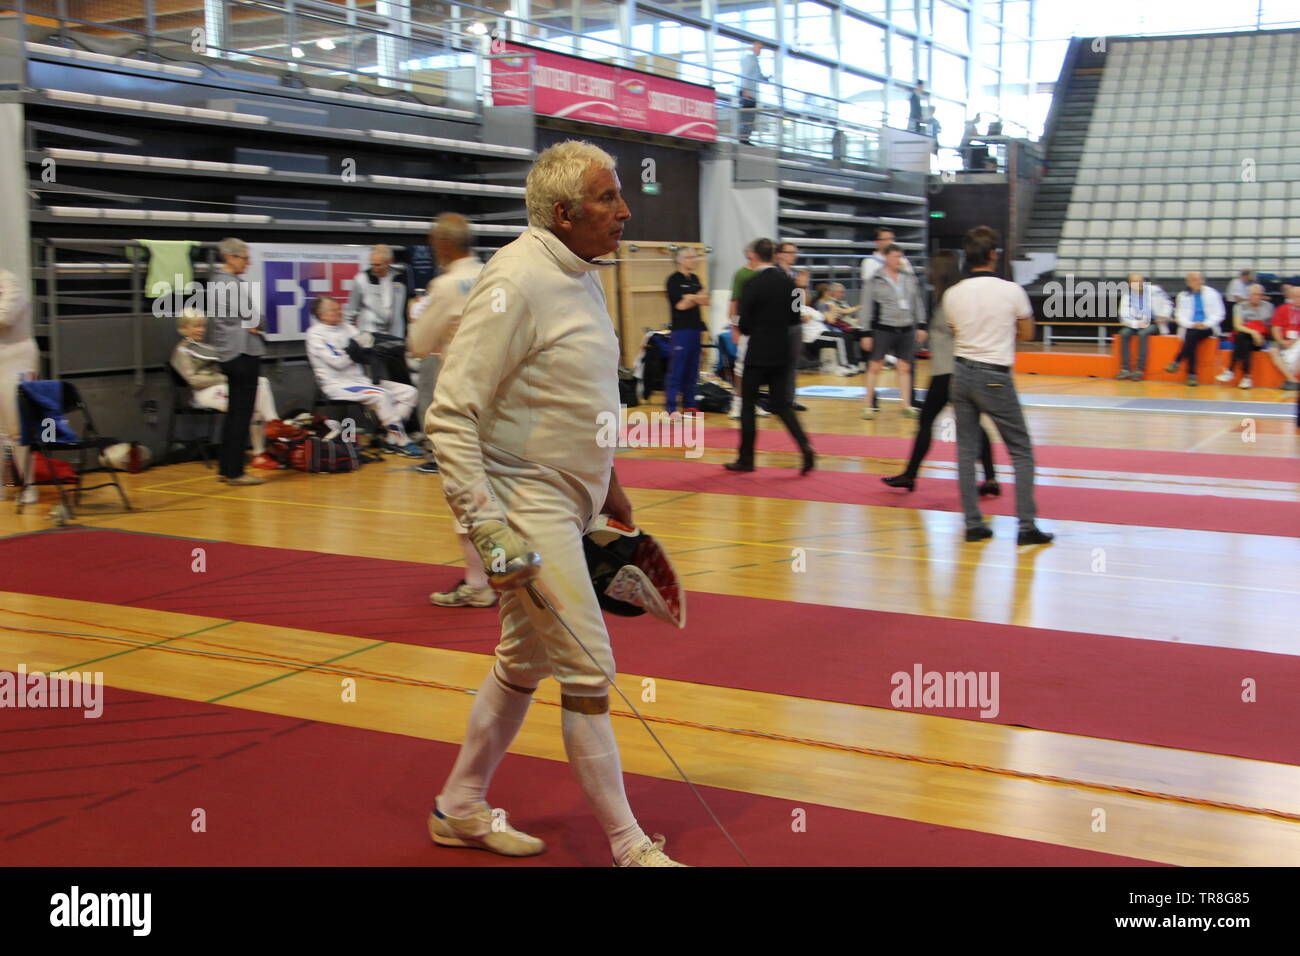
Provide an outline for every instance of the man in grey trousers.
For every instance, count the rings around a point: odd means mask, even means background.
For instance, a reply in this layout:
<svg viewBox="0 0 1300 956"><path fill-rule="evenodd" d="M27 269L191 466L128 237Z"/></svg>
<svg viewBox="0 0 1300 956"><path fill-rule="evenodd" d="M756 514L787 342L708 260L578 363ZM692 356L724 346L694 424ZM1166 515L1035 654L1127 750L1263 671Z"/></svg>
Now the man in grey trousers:
<svg viewBox="0 0 1300 956"><path fill-rule="evenodd" d="M1033 337L1034 320L1029 298L1020 286L996 276L1000 237L993 229L981 225L965 233L964 249L969 276L948 289L941 302L955 339L952 396L958 439L958 477L965 520L967 541L978 541L993 537L980 512L974 465L980 451L980 414L987 414L996 426L1013 460L1020 545L1047 544L1055 537L1036 528L1033 449L1012 376L1016 337L1025 342Z"/></svg>

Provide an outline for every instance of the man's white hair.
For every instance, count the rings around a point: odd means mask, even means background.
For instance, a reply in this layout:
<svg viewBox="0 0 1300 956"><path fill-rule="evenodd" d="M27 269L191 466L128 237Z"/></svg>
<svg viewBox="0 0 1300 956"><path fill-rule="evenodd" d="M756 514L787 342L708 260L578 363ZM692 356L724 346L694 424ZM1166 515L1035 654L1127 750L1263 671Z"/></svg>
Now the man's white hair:
<svg viewBox="0 0 1300 956"><path fill-rule="evenodd" d="M1247 289L1248 293L1253 293L1257 292L1262 295L1265 291L1264 287L1261 284L1255 283L1249 285Z"/></svg>
<svg viewBox="0 0 1300 956"><path fill-rule="evenodd" d="M391 263L394 259L394 254L391 248L385 244L375 244L371 250L371 255L378 255L382 257L384 261Z"/></svg>
<svg viewBox="0 0 1300 956"><path fill-rule="evenodd" d="M220 241L218 245L218 249L219 253L223 258L236 255L241 255L247 252L247 244L242 240L231 236Z"/></svg>
<svg viewBox="0 0 1300 956"><path fill-rule="evenodd" d="M578 218L585 195L586 178L591 167L614 170L616 164L612 156L602 149L588 142L577 140L570 140L548 147L537 158L527 177L525 199L530 227L550 229L555 225L554 204L561 201L570 217Z"/></svg>
<svg viewBox="0 0 1300 956"><path fill-rule="evenodd" d="M688 256L698 256L698 250L692 246L680 246L676 251L674 255L674 262L679 263Z"/></svg>

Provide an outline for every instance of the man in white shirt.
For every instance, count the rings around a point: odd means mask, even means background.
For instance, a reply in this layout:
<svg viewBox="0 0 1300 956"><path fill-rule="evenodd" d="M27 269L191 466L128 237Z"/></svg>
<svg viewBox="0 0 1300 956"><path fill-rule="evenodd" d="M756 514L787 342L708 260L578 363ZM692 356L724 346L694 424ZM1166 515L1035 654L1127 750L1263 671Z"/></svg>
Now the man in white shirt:
<svg viewBox="0 0 1300 956"><path fill-rule="evenodd" d="M1204 284L1203 276L1198 272L1191 272L1186 275L1187 289L1179 293L1176 300L1175 319L1182 332L1183 344L1174 361L1164 369L1168 373L1176 372L1180 363L1187 361L1187 385L1195 387L1198 383L1196 363L1196 352L1202 342L1216 335L1226 313L1223 299L1217 290Z"/></svg>
<svg viewBox="0 0 1300 956"><path fill-rule="evenodd" d="M871 279L886 263L886 257L885 250L896 244L894 231L890 228L882 226L877 228L875 232L875 250L872 255L867 257L862 260L860 269L863 289L867 288ZM904 254L901 260L900 270L909 274L914 274L914 268Z"/></svg>
<svg viewBox="0 0 1300 956"><path fill-rule="evenodd" d="M456 213L441 214L430 229L429 238L440 272L420 299L412 303L410 328L407 343L409 353L420 360L417 408L417 420L426 422L441 360L454 337L469 293L483 268L483 262L472 253L472 229L468 220ZM489 586L484 565L464 526L453 519L465 565L465 577L449 590L432 592L429 597L432 604L445 607L491 607L497 602L496 592ZM438 474L436 460L417 467L423 473Z"/></svg>
<svg viewBox="0 0 1300 956"><path fill-rule="evenodd" d="M610 155L589 143L568 140L539 154L525 184L529 230L494 254L468 295L452 347L448 349L427 420L448 503L490 570L489 582L499 591L502 631L494 666L475 695L464 743L428 819L429 835L440 845L477 847L508 856L531 856L544 851L543 841L514 829L485 801L488 783L522 723L533 693L543 677L552 676L560 683L562 737L571 767L608 840L616 866L675 866L639 827L625 796L617 743L610 722L608 693L615 661L584 553L584 535L602 512L632 527L632 507L613 470L614 448L601 441L601 423L619 417L619 347L597 272L614 264L598 260L617 248L629 213ZM547 593L581 643L521 589L531 583Z"/></svg>
<svg viewBox="0 0 1300 956"><path fill-rule="evenodd" d="M1227 288L1225 296L1229 309L1238 302L1244 301L1248 298L1250 286L1255 282L1253 271L1249 269L1240 270L1239 276L1231 280Z"/></svg>
<svg viewBox="0 0 1300 956"><path fill-rule="evenodd" d="M980 512L974 465L981 450L979 416L986 413L995 424L1013 460L1020 545L1049 543L1055 537L1036 528L1035 471L1032 445L1012 377L1016 338L1025 341L1033 338L1034 321L1031 305L1022 287L995 276L1000 236L989 227L979 226L966 233L963 245L970 276L952 286L943 296L942 307L954 337L954 365L952 396L958 439L958 477L965 520L967 541L978 541L993 537Z"/></svg>

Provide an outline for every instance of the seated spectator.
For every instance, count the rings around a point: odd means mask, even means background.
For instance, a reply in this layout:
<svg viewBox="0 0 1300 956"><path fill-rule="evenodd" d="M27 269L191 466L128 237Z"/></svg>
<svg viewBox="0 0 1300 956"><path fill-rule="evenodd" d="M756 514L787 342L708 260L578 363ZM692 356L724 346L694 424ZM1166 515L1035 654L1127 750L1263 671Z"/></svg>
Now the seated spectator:
<svg viewBox="0 0 1300 956"><path fill-rule="evenodd" d="M1167 320L1171 313L1171 305L1167 297L1159 286L1145 282L1142 275L1135 273L1128 276L1128 290L1119 303L1119 316L1121 327L1119 335L1121 366L1117 379L1138 381L1142 380L1145 372L1150 335L1156 331L1156 322L1161 318ZM1130 341L1133 337L1138 339L1138 355L1135 368L1130 369Z"/></svg>
<svg viewBox="0 0 1300 956"><path fill-rule="evenodd" d="M865 364L859 342L860 331L850 319L860 310L861 306L849 306L843 301L844 287L841 283L818 284L813 306L823 314L825 324L832 330L844 335L849 367L856 372L865 371Z"/></svg>
<svg viewBox="0 0 1300 956"><path fill-rule="evenodd" d="M1250 389L1253 384L1250 374L1250 365L1254 351L1267 349L1268 324L1274 310L1272 304L1265 299L1263 285L1253 284L1248 287L1246 300L1237 302L1233 310L1234 336L1234 346L1229 366L1216 379L1221 383L1229 383L1233 380L1235 367L1240 363L1242 370L1242 377L1238 387L1242 389Z"/></svg>
<svg viewBox="0 0 1300 956"><path fill-rule="evenodd" d="M355 327L343 321L342 309L337 301L328 297L318 297L311 302L311 311L316 320L306 333L307 354L320 390L328 399L361 403L373 409L386 432L382 447L384 451L416 458L424 458L423 450L410 440L403 424L416 404L417 391L413 386L388 380L373 383L355 356L360 354L360 342L353 342L360 334Z"/></svg>
<svg viewBox="0 0 1300 956"><path fill-rule="evenodd" d="M801 308L802 330L802 340L805 346L818 343L835 346L840 360L839 366L830 369L823 367L823 371L827 371L842 375L856 374L856 368L850 365L847 352L848 338L844 333L831 328L826 324L820 311L805 305Z"/></svg>
<svg viewBox="0 0 1300 956"><path fill-rule="evenodd" d="M1196 351L1201 342L1216 335L1225 316L1223 299L1217 290L1204 284L1203 276L1198 272L1191 272L1186 275L1187 289L1178 294L1175 313L1175 318L1183 336L1183 344L1174 361L1164 369L1168 374L1176 372L1180 363L1187 361L1187 384L1195 387L1198 383L1196 372Z"/></svg>
<svg viewBox="0 0 1300 956"><path fill-rule="evenodd" d="M228 410L229 400L228 383L215 349L205 342L207 322L205 315L195 307L186 307L179 316L177 326L181 338L173 352L170 364L192 389L192 405L198 408L212 409L224 413ZM265 454L266 423L278 419L268 378L258 377L253 415L250 427L250 440L254 455L252 467L275 469L280 465Z"/></svg>
<svg viewBox="0 0 1300 956"><path fill-rule="evenodd" d="M1255 282L1254 273L1249 269L1240 270L1239 276L1230 281L1225 294L1225 298L1230 308L1239 302L1245 301L1249 293L1249 287Z"/></svg>
<svg viewBox="0 0 1300 956"><path fill-rule="evenodd" d="M1288 301L1275 309L1272 315L1269 328L1275 347L1268 352L1286 380L1283 386L1284 390L1293 391L1300 390L1300 386L1297 382L1297 361L1300 357L1300 286L1288 286Z"/></svg>

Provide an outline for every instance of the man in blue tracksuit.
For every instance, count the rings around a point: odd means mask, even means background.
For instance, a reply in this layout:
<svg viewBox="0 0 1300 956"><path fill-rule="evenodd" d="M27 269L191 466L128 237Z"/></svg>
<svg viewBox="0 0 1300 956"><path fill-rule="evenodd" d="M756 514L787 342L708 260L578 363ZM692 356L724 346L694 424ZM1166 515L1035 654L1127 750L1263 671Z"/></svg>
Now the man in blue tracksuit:
<svg viewBox="0 0 1300 956"><path fill-rule="evenodd" d="M670 414L678 410L678 396L681 396L681 408L690 413L695 413L696 394L701 348L701 335L706 329L701 317L700 306L708 303L708 295L695 271L699 256L694 248L685 247L678 250L675 257L678 268L667 280L666 289L670 312L671 331L669 365L666 387L666 408Z"/></svg>

